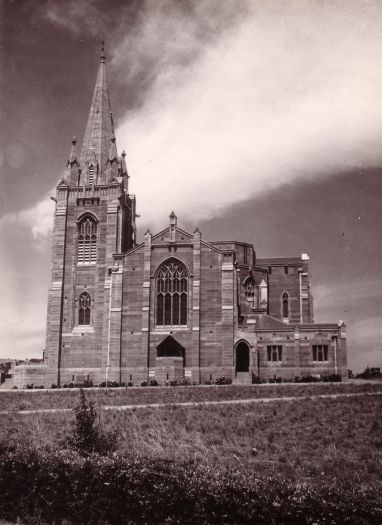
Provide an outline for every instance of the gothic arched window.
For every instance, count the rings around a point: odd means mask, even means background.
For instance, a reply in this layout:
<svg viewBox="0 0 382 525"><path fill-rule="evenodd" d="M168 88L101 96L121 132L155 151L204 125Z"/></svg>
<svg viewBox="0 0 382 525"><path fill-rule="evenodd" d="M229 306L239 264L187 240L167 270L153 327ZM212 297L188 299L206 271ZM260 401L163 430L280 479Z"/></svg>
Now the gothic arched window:
<svg viewBox="0 0 382 525"><path fill-rule="evenodd" d="M289 318L289 297L287 292L284 292L282 296L282 317L286 319Z"/></svg>
<svg viewBox="0 0 382 525"><path fill-rule="evenodd" d="M187 325L188 286L188 273L186 267L179 261L175 259L171 259L163 263L156 276L156 325Z"/></svg>
<svg viewBox="0 0 382 525"><path fill-rule="evenodd" d="M88 292L84 292L80 294L78 301L78 325L90 325L91 309L91 298Z"/></svg>
<svg viewBox="0 0 382 525"><path fill-rule="evenodd" d="M253 304L251 305L254 306L256 301L256 286L251 276L247 276L244 281L243 283L244 289L244 293L248 302Z"/></svg>
<svg viewBox="0 0 382 525"><path fill-rule="evenodd" d="M78 228L78 245L77 262L80 264L91 264L96 262L97 250L97 223L95 219L87 214L80 222Z"/></svg>

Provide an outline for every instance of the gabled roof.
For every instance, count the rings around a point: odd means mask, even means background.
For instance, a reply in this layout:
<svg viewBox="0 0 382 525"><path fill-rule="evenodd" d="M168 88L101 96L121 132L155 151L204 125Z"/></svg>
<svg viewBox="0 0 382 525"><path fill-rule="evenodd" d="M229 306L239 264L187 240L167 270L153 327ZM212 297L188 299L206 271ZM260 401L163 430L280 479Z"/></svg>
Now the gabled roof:
<svg viewBox="0 0 382 525"><path fill-rule="evenodd" d="M294 331L294 325L287 324L267 314L258 314L254 316L256 320L256 330L275 330Z"/></svg>

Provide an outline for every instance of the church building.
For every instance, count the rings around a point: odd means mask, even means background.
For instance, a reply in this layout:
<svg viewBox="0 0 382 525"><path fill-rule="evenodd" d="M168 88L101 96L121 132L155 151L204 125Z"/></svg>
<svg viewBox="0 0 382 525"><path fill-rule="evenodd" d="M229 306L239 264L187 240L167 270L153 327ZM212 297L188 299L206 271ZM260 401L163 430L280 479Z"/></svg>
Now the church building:
<svg viewBox="0 0 382 525"><path fill-rule="evenodd" d="M308 256L259 258L252 243L233 240L207 241L197 227L192 233L179 228L175 213L171 212L167 228L157 233L147 230L142 243L136 243L136 197L129 192L129 178L125 151L118 155L105 70L105 57L102 53L83 143L79 152L74 138L64 178L57 184L52 257L52 278L49 292L45 360L46 368L45 386L82 382L88 379L98 384L104 381L131 382L135 385L155 378L160 384L185 379L200 385L224 376L238 383L250 384L255 377L267 382L275 377L293 381L296 376L339 374L344 381L347 377L346 332L343 322L319 324L314 323Z"/></svg>

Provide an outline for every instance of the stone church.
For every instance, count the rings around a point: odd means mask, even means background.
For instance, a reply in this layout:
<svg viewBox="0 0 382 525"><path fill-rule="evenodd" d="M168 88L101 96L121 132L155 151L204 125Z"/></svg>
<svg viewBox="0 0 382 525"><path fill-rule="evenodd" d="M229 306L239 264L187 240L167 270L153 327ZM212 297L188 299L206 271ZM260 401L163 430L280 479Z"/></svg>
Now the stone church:
<svg viewBox="0 0 382 525"><path fill-rule="evenodd" d="M102 53L82 147L78 154L74 138L65 175L57 185L52 257L52 278L49 293L45 361L45 386L90 380L97 384L103 381L131 382L136 385L154 378L161 384L185 378L199 385L223 376L240 383L251 383L255 376L267 381L275 377L292 380L297 376L338 374L347 379L346 335L344 323L314 324L308 255L274 258L258 258L253 244L234 240L205 241L199 229L189 233L178 227L176 213L170 213L168 227L158 233L146 232L142 244L136 241L136 198L129 191L129 178L125 151L118 155L105 70L105 57Z"/></svg>

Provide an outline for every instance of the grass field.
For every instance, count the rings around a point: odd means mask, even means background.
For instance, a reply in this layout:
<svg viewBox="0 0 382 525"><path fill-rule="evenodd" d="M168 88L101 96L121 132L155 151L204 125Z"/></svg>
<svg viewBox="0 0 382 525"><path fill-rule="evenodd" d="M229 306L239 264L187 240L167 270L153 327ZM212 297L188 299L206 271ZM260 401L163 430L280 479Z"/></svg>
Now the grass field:
<svg viewBox="0 0 382 525"><path fill-rule="evenodd" d="M228 466L257 473L281 472L294 479L341 476L365 483L382 480L382 424L380 418L382 410L382 385L346 385L243 387L137 389L86 392L88 399L94 399L98 405L109 404L160 402L173 403L180 400L223 399L247 398L252 396L311 395L322 393L365 391L381 391L381 395L331 399L314 398L260 405L228 405L185 407L171 405L160 408L138 408L125 412L118 412L98 410L98 423L105 429L118 429L119 437L118 455L127 456L146 456L165 457L176 460L191 460L213 465ZM22 414L12 413L2 417L3 421L0 443L40 447L61 443L71 431L73 420L72 412ZM78 402L78 392L66 392L1 393L2 408L20 409L26 406L53 407L69 407Z"/></svg>
<svg viewBox="0 0 382 525"><path fill-rule="evenodd" d="M97 388L86 390L87 398L92 401L98 406L109 405L142 404L162 403L169 404L185 402L194 402L273 397L306 396L321 394L327 394L361 392L373 392L382 391L382 382L372 383L292 384L237 386L233 385L215 386L173 387L142 387L101 389ZM65 389L63 390L30 390L0 391L0 411L15 411L45 408L73 408L78 401L78 389Z"/></svg>

